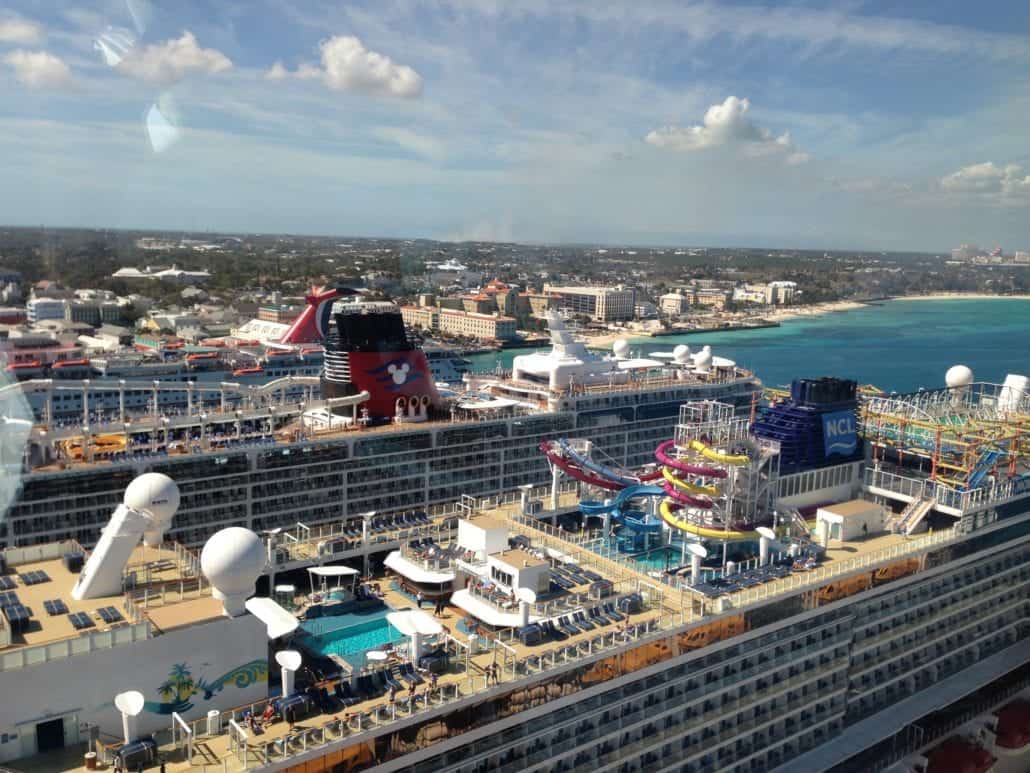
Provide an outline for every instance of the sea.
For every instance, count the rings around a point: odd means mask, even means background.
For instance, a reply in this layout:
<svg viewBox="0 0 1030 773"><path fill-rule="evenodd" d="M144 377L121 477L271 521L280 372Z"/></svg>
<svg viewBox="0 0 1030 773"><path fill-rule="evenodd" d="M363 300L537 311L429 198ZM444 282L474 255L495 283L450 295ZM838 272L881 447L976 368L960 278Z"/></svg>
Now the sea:
<svg viewBox="0 0 1030 773"><path fill-rule="evenodd" d="M695 351L710 344L713 354L731 359L755 372L767 386L787 386L794 378L830 376L848 378L900 393L943 386L946 370L957 363L972 368L976 380L1001 383L1008 373L1030 374L1030 300L1013 298L892 300L854 310L784 321L780 327L630 340L634 355L657 351L669 351L682 342ZM470 356L475 371L492 370L498 363L509 368L514 357L527 349Z"/></svg>

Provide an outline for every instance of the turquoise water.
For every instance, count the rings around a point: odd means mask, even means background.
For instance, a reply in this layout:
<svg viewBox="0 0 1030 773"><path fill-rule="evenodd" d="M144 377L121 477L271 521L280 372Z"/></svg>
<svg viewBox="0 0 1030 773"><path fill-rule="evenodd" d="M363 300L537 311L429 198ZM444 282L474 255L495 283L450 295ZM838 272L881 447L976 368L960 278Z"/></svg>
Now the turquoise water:
<svg viewBox="0 0 1030 773"><path fill-rule="evenodd" d="M778 328L635 340L633 346L644 351L667 351L682 342L696 349L710 344L717 355L728 357L755 371L766 385L786 385L794 378L830 375L849 378L899 392L943 386L944 373L952 364L963 363L972 368L977 380L1001 382L1007 373L1030 373L1030 300L995 298L970 300L892 301L858 310L788 321ZM492 369L499 359L506 367L520 350L469 357L476 370Z"/></svg>
<svg viewBox="0 0 1030 773"><path fill-rule="evenodd" d="M681 550L677 548L663 547L630 557L632 561L638 565L642 571L663 571L668 568L678 566L682 563L681 558Z"/></svg>
<svg viewBox="0 0 1030 773"><path fill-rule="evenodd" d="M312 649L324 655L335 655L343 657L359 655L402 637L383 615L371 620L365 619L357 623L354 616L344 615L342 616L318 618L302 623L302 628L305 632L304 643Z"/></svg>

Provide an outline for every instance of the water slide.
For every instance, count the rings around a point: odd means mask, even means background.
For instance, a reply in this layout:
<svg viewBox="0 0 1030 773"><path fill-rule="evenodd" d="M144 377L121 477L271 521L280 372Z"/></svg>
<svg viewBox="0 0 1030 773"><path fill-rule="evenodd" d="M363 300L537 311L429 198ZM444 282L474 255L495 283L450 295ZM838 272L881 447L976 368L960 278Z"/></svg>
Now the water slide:
<svg viewBox="0 0 1030 773"><path fill-rule="evenodd" d="M668 455L668 451L675 447L675 440L669 440L662 443L656 448L655 455L659 463L669 468L682 472L703 477L720 478L727 478L727 472L720 468L700 466L687 464L675 458Z"/></svg>
<svg viewBox="0 0 1030 773"><path fill-rule="evenodd" d="M601 516L607 513L611 513L617 517L621 517L622 508L632 499L638 497L666 497L666 492L663 487L637 484L622 489L609 503L588 500L580 501L580 509L583 514Z"/></svg>
<svg viewBox="0 0 1030 773"><path fill-rule="evenodd" d="M544 441L538 446L550 462L574 479L608 490L617 491L656 479L662 475L661 469L635 477L633 477L612 467L600 464L575 450L565 437L554 441Z"/></svg>
<svg viewBox="0 0 1030 773"><path fill-rule="evenodd" d="M705 509L709 509L713 507L713 502L707 498L694 496L679 489L667 482L663 482L661 485L667 496L682 504L693 507Z"/></svg>
<svg viewBox="0 0 1030 773"><path fill-rule="evenodd" d="M708 496L713 497L719 495L719 488L715 486L707 486L695 484L677 477L673 472L667 468L663 468L662 473L666 482L676 488L691 494Z"/></svg>
<svg viewBox="0 0 1030 773"><path fill-rule="evenodd" d="M760 537L756 532L718 529L696 525L680 517L676 514L680 507L671 503L668 499L661 503L659 510L661 517L669 526L701 537L721 540L734 541L756 540Z"/></svg>
<svg viewBox="0 0 1030 773"><path fill-rule="evenodd" d="M745 455L735 455L722 453L714 450L697 440L692 440L690 443L690 448L700 453L705 458L714 462L736 466L741 466L749 464L749 458Z"/></svg>
<svg viewBox="0 0 1030 773"><path fill-rule="evenodd" d="M624 484L602 478L587 471L574 464L568 459L561 455L556 448L554 441L542 441L538 447L550 463L557 467L574 479L609 491L619 491L625 488Z"/></svg>

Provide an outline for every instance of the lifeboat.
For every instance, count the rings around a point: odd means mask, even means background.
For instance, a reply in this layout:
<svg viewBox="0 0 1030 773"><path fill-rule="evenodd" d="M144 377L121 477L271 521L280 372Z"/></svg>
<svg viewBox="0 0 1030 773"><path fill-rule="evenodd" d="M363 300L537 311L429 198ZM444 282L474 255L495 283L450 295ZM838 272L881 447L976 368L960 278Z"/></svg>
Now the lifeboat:
<svg viewBox="0 0 1030 773"><path fill-rule="evenodd" d="M42 367L42 363L36 359L32 361L23 363L13 363L6 366L6 370L11 371L19 371L35 369Z"/></svg>
<svg viewBox="0 0 1030 773"><path fill-rule="evenodd" d="M207 353L195 353L187 356L187 362L205 361L217 359L219 357L219 353L215 352L209 352Z"/></svg>
<svg viewBox="0 0 1030 773"><path fill-rule="evenodd" d="M77 359L64 361L60 361L53 363L52 367L55 369L60 369L76 367L86 367L90 365L90 360L85 358L81 359Z"/></svg>
<svg viewBox="0 0 1030 773"><path fill-rule="evenodd" d="M262 367L258 366L248 367L235 369L233 372L233 376L242 376L263 374L264 371Z"/></svg>

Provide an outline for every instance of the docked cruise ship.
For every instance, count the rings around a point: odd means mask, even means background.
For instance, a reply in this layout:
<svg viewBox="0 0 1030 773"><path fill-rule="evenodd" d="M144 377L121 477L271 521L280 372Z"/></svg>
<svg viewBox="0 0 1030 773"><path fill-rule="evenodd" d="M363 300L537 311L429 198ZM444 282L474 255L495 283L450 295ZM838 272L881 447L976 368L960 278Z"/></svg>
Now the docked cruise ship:
<svg viewBox="0 0 1030 773"><path fill-rule="evenodd" d="M4 467L14 500L0 526L0 543L13 547L70 538L90 546L128 482L143 472L163 472L178 482L184 501L170 536L186 545L200 545L217 529L233 524L261 531L407 507L426 507L468 496L484 496L550 480L551 470L537 449L540 441L569 434L590 441L596 451L629 468L653 461L652 450L668 433L681 404L690 400L719 400L748 415L760 397L761 383L752 373L706 349L692 353L686 348L648 358L632 358L625 347L605 357L590 352L554 317L550 320L552 350L516 356L513 371L466 377L462 390L439 390L424 353L409 340L396 305L361 301L353 291L333 286L309 299L309 306L289 331L291 345L324 340L322 377L287 375L262 384L142 381L25 381L0 390L3 415L20 421L5 424L5 459L24 459ZM36 419L26 406L38 390L46 401L102 397L113 407L98 417L84 412L79 421L64 423ZM159 395L172 388L178 392L175 410L166 410Z"/></svg>
<svg viewBox="0 0 1030 773"><path fill-rule="evenodd" d="M941 389L857 400L856 383L837 379L800 380L747 420L729 404L689 399L665 425L646 467L631 466L567 431L537 452L552 466L551 485L465 496L458 502L333 516L260 535L236 526L220 529L197 551L168 543L191 495L168 476L147 471L125 484L93 551L70 539L5 549L0 560L0 694L18 698L0 702L0 762L16 770L72 770L96 767L294 771L659 771L756 773L770 771L1025 771L1030 755L1030 398L1023 375L988 385L957 365ZM394 434L497 399L521 403L546 384L539 378L504 377L450 407L418 373L420 354L395 330L380 328L390 348L373 348L363 319L342 319L333 338L349 356L329 359L327 420ZM366 389L385 373L395 420L374 417ZM640 554L625 550L624 531L658 535ZM553 331L557 352L578 351L560 329ZM579 386L552 400L592 394L581 369ZM514 365L539 375L540 356ZM454 420L463 431L497 420ZM344 302L338 314L361 314Z"/></svg>

